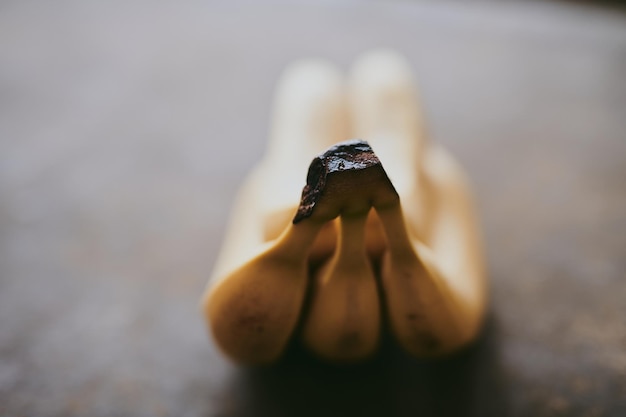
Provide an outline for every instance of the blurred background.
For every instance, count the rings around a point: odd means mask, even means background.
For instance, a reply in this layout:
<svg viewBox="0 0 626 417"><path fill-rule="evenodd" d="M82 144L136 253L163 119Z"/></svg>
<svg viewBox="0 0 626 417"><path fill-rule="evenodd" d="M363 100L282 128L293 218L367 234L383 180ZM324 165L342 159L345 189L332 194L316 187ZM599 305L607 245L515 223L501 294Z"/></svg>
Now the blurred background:
<svg viewBox="0 0 626 417"><path fill-rule="evenodd" d="M541 416L625 416L626 410L626 19L623 9L576 2L421 2L406 1L340 2L51 2L5 1L0 4L0 416ZM214 263L237 186L263 153L274 86L284 66L296 58L315 56L330 59L345 68L360 52L383 45L404 52L415 69L432 138L450 148L472 177L484 226L492 285L492 313L481 342L444 363L410 360L387 340L380 355L360 368L337 368L315 361L295 343L284 362L270 369L242 370L225 361L208 338L196 305Z"/></svg>

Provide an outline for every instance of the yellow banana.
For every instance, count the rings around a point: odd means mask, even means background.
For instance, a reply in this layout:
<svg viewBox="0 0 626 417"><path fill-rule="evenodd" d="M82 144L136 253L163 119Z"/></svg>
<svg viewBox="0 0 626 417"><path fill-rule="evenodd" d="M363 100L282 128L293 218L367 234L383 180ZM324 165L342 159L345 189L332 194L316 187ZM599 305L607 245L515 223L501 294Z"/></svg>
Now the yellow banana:
<svg viewBox="0 0 626 417"><path fill-rule="evenodd" d="M338 244L333 257L321 267L314 278L310 307L304 322L303 339L306 346L320 356L333 361L356 361L367 357L374 353L378 345L380 330L380 315L379 298L376 281L366 246L366 225L372 201L376 201L384 205L386 201L398 199L373 152L365 142L354 141L337 145L321 156L327 170L333 170L333 163L337 166L328 176L324 185L319 187L322 192L321 201L316 202L315 211L327 209L324 205L336 207L328 213L340 212L340 231ZM309 183L317 183L318 179L309 175ZM358 164L365 160L362 166L355 166L354 160ZM311 171L315 171L315 161ZM380 193L381 183L384 189Z"/></svg>
<svg viewBox="0 0 626 417"><path fill-rule="evenodd" d="M412 77L408 66L402 57L391 51L375 51L364 56L354 66L351 77L351 105L355 131L371 143L385 167L400 196L401 204L375 208L387 236L387 250L382 260L381 275L390 327L399 343L408 351L417 356L429 356L438 355L458 349L473 339L478 333L486 309L486 280L481 241L469 189L463 172L450 155L441 148L426 141Z"/></svg>
<svg viewBox="0 0 626 417"><path fill-rule="evenodd" d="M312 218L295 225L290 224L297 206L307 166L313 157L331 144L345 138L347 125L344 88L341 74L331 65L318 59L296 62L286 69L277 88L273 122L267 152L260 164L255 168L239 191L224 244L202 298L201 306L214 340L227 356L240 363L254 364L271 362L278 358L286 346L298 320L307 286L309 261L320 262L332 254L336 244L336 234L333 223Z"/></svg>
<svg viewBox="0 0 626 417"><path fill-rule="evenodd" d="M382 265L380 271L389 326L401 346L416 356L435 356L458 349L474 339L480 329L487 302L487 287L478 227L464 173L447 152L426 140L409 66L394 52L379 51L363 56L354 67L350 78L349 101L353 132L372 143L380 162L367 143L360 141L343 142L314 158L315 153L348 136L346 102L342 79L333 67L320 61L306 61L288 68L278 88L275 116L267 153L240 191L227 237L201 304L215 340L227 355L241 363L269 363L279 358L299 321L311 268L318 266L313 281L310 307L303 321L303 341L314 353L333 361L356 361L375 353L379 339L381 314L372 262ZM299 206L296 199L300 189L301 171L313 157Z"/></svg>
<svg viewBox="0 0 626 417"><path fill-rule="evenodd" d="M273 242L262 252L226 276L212 291L203 304L205 314L208 319L215 341L228 356L240 363L255 364L269 363L277 359L284 349L299 318L307 286L308 276L308 253L323 223L308 220L297 225L290 226L280 238Z"/></svg>
<svg viewBox="0 0 626 417"><path fill-rule="evenodd" d="M303 340L306 346L320 356L335 361L353 361L365 358L374 353L378 344L380 329L380 316L379 299L374 272L366 252L364 236L367 212L354 217L342 216L338 247L333 258L323 265L314 280L310 309L307 314L303 332Z"/></svg>

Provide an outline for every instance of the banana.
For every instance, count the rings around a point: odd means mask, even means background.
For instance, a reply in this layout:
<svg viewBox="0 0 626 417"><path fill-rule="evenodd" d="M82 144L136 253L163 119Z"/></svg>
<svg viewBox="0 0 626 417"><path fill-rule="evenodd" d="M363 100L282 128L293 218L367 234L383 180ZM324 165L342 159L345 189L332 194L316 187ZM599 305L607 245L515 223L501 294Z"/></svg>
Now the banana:
<svg viewBox="0 0 626 417"><path fill-rule="evenodd" d="M365 228L369 206L366 211L353 215L343 214L340 219L340 232L338 245L334 255L326 264L321 267L314 279L313 291L310 308L307 315L303 333L304 344L315 353L324 358L334 361L354 361L366 358L375 352L378 344L380 329L380 314L379 299L375 276L365 246Z"/></svg>
<svg viewBox="0 0 626 417"><path fill-rule="evenodd" d="M303 342L312 351L322 357L333 361L350 362L367 358L377 350L380 332L380 311L378 291L375 276L366 244L370 230L366 227L371 206L385 207L398 204L398 196L371 147L364 141L355 140L337 144L315 159L311 164L300 207L294 221L310 217L322 220L340 216L340 231L338 245L333 257L321 267L316 276L310 306L303 328Z"/></svg>
<svg viewBox="0 0 626 417"><path fill-rule="evenodd" d="M464 262L453 255L446 258L421 242L409 237L400 204L396 207L376 210L387 234L389 243L388 250L382 260L381 275L387 307L388 320L392 331L401 346L410 353L418 357L437 356L457 350L476 338L484 312L484 294L480 285L483 276L477 275L477 269L463 270L458 266Z"/></svg>
<svg viewBox="0 0 626 417"><path fill-rule="evenodd" d="M203 307L215 340L223 351L236 362L248 364L265 364L275 361L285 348L298 321L308 282L308 256L313 243L323 223L311 220L289 227L281 237L271 243L259 254L229 274L220 282L204 300Z"/></svg>
<svg viewBox="0 0 626 417"><path fill-rule="evenodd" d="M427 141L410 70L405 60L395 52L382 50L366 54L354 65L350 79L350 101L355 132L369 141L375 149L400 197L397 204L384 207L374 206L386 235L387 249L381 261L381 279L384 292L386 311L391 330L402 347L415 356L436 356L459 349L475 338L479 331L486 310L487 290L481 240L468 184L463 171L445 150Z"/></svg>
<svg viewBox="0 0 626 417"><path fill-rule="evenodd" d="M238 195L225 242L200 304L216 344L234 361L246 364L271 363L280 357L302 318L302 341L313 353L332 361L358 361L375 353L379 342L383 313L396 340L408 352L419 357L438 356L461 348L477 337L485 314L488 290L480 234L467 179L462 169L444 149L427 141L410 69L402 57L392 51L374 51L357 60L350 75L348 92L338 71L326 62L308 60L290 66L279 84L267 153L245 182ZM300 171L312 159L299 204L296 198L301 189ZM335 142L355 134L369 141L377 153L364 141ZM312 282L309 309L301 316L310 278ZM383 294L378 294L376 279L380 278ZM381 311L381 295L386 309ZM373 263L381 266L374 272Z"/></svg>
<svg viewBox="0 0 626 417"><path fill-rule="evenodd" d="M338 70L329 63L319 60L303 60L290 65L285 71L277 87L273 118L267 151L258 165L249 175L237 195L226 237L201 301L201 308L214 340L224 353L236 362L246 364L263 364L276 360L285 348L298 321L308 282L309 262L322 262L332 254L336 245L336 225L332 222L311 218L294 226L291 221L298 206L298 200L307 166L313 157L333 143L347 137L347 114L343 79Z"/></svg>

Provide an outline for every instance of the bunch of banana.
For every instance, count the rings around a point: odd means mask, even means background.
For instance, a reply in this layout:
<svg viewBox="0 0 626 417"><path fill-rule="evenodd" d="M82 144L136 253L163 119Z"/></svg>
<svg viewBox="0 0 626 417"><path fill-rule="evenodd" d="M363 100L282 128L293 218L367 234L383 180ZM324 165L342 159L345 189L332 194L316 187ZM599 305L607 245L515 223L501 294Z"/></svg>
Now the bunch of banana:
<svg viewBox="0 0 626 417"><path fill-rule="evenodd" d="M393 51L373 51L358 59L346 84L334 66L322 61L303 61L288 67L278 87L273 126L266 156L249 177L239 193L225 243L202 300L202 308L215 342L228 357L243 364L263 364L277 360L299 327L298 335L312 352L331 361L350 362L367 358L377 351L384 316L399 345L417 357L439 356L454 351L476 339L486 310L487 287L480 235L464 172L444 149L426 140L411 73L404 59ZM352 136L368 140L340 141Z"/></svg>

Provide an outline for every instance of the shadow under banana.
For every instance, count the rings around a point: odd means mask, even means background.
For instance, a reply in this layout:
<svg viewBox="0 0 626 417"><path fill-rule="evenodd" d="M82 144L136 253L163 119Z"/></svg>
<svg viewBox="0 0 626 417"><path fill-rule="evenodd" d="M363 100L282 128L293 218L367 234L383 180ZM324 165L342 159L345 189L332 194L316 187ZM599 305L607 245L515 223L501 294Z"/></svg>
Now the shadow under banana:
<svg viewBox="0 0 626 417"><path fill-rule="evenodd" d="M217 402L216 416L280 417L285 416L417 416L458 417L471 416L482 417L511 415L506 387L507 376L501 366L499 350L500 336L495 318L489 316L477 342L443 360L416 359L399 348L390 336L383 336L379 354L357 366L338 366L316 358L299 342L293 343L279 362L269 367L233 369L229 383L225 385L219 397L228 401Z"/></svg>

